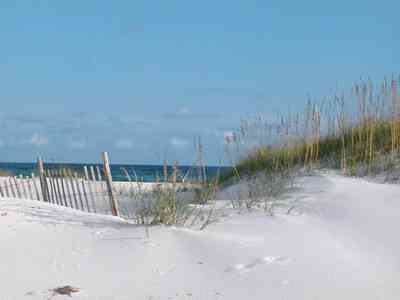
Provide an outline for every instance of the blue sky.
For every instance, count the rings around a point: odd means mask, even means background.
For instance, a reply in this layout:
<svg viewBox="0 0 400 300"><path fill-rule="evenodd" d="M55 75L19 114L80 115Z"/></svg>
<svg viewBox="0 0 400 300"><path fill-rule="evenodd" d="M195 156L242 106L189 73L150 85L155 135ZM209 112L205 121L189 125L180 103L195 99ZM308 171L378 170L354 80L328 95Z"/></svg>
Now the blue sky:
<svg viewBox="0 0 400 300"><path fill-rule="evenodd" d="M67 161L97 161L102 150L109 151L113 162L143 163L159 163L165 155L169 160L177 159L183 163L190 163L195 159L193 141L196 136L201 136L205 145L207 162L215 164L223 157L222 145L224 132L229 132L239 125L240 119L260 114L271 116L277 112L300 109L309 95L316 97L327 95L337 87L347 88L361 76L379 79L399 71L400 39L398 25L400 6L398 1L345 0L329 1L207 1L89 1L0 0L0 125L0 161L32 161L39 153L48 160Z"/></svg>

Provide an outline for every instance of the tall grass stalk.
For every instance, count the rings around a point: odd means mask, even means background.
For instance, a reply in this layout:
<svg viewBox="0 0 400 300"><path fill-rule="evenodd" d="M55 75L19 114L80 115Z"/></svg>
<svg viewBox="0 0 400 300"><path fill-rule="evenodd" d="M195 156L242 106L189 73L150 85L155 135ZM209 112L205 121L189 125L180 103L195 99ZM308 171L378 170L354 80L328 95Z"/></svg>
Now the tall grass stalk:
<svg viewBox="0 0 400 300"><path fill-rule="evenodd" d="M398 86L400 78L393 77L389 85L385 78L378 89L370 80L361 80L354 85L351 92L343 93L336 92L332 98L325 98L320 102L308 100L303 113L289 114L285 116L279 115L276 120L267 120L263 118L242 121L240 128L231 137L226 139L226 150L232 158L236 154L233 165L233 171L222 175L223 182L239 177L252 176L257 173L286 172L298 167L310 170L321 167L339 168L344 174L360 175L371 174L379 170L390 168L400 155L400 98L398 94ZM237 150L242 147L241 151Z"/></svg>

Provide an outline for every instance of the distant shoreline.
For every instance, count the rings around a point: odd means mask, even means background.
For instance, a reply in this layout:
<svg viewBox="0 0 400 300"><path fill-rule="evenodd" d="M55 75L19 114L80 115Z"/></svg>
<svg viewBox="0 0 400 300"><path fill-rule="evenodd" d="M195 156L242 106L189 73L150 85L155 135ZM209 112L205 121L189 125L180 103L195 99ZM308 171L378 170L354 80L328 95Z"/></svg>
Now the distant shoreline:
<svg viewBox="0 0 400 300"><path fill-rule="evenodd" d="M112 176L114 181L119 182L139 181L140 182L157 182L162 181L164 170L164 165L149 165L141 164L137 165L123 164L110 164ZM4 173L3 175L30 177L32 173L36 173L37 168L36 163L16 163L0 162L0 172ZM49 169L58 169L63 168L70 169L74 172L83 173L84 166L102 169L102 164L100 163L89 164L83 163L56 163L53 162L44 164ZM183 165L178 167L181 178L197 178L198 167L194 166ZM218 173L222 173L231 169L230 167L206 166L206 173L209 178L216 176ZM168 173L172 172L172 166L168 165ZM126 175L126 171L128 172L129 178Z"/></svg>

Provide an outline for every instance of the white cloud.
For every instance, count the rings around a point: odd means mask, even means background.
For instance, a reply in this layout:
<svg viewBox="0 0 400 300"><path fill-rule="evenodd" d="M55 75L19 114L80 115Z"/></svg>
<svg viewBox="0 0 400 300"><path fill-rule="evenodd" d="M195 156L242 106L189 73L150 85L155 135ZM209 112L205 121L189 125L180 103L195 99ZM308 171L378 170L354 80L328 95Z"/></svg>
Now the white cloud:
<svg viewBox="0 0 400 300"><path fill-rule="evenodd" d="M82 140L74 140L69 143L69 147L72 149L76 149L77 150L86 148L86 142Z"/></svg>
<svg viewBox="0 0 400 300"><path fill-rule="evenodd" d="M190 108L186 107L180 107L178 110L172 113L167 113L163 115L163 118L170 119L179 119L183 120L194 119L218 119L222 116L218 114L213 112L193 112Z"/></svg>
<svg viewBox="0 0 400 300"><path fill-rule="evenodd" d="M190 109L187 107L181 107L178 111L177 113L181 115L185 115L190 114Z"/></svg>
<svg viewBox="0 0 400 300"><path fill-rule="evenodd" d="M37 133L36 133L29 139L28 143L37 147L40 147L48 144L49 143L48 138Z"/></svg>
<svg viewBox="0 0 400 300"><path fill-rule="evenodd" d="M178 148L184 148L190 143L186 140L181 138L176 137L174 137L170 139L169 142L173 147Z"/></svg>
<svg viewBox="0 0 400 300"><path fill-rule="evenodd" d="M119 149L129 149L133 148L134 144L132 140L124 138L121 138L115 142L115 147Z"/></svg>

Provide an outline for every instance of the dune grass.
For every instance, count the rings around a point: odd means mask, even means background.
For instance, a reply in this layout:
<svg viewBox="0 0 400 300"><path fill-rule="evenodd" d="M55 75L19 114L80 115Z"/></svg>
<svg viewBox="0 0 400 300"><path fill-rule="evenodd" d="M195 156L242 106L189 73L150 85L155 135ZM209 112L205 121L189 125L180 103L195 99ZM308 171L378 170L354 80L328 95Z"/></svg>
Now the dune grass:
<svg viewBox="0 0 400 300"><path fill-rule="evenodd" d="M241 146L254 142L254 136L258 137L258 144L245 151L245 155L240 156L238 161L232 163L234 167L232 171L221 175L221 181L226 183L238 178L252 176L261 172L269 174L290 172L295 168L313 169L323 167L340 169L344 174L355 175L362 175L371 174L380 170L386 170L395 166L399 155L400 143L400 98L398 94L398 84L400 80L393 77L390 83L385 79L378 89L369 81L360 82L354 85L350 93L339 96L335 95L330 99L319 102L309 101L303 113L291 114L280 116L278 122L265 121L260 118L255 121L243 121L239 130L230 138L226 140L227 151L237 150ZM270 143L260 142L270 140Z"/></svg>
<svg viewBox="0 0 400 300"><path fill-rule="evenodd" d="M214 218L214 205L213 196L218 188L218 176L207 181L198 179L194 181L187 180L183 181L178 179L183 177L179 169L178 163L174 162L170 173L166 162L164 162L163 174L163 178L158 178L153 188L147 190L143 188L143 183L137 180L131 183L135 185L129 194L130 201L128 206L124 208L128 216L139 225L171 225L188 226L192 227L196 225L202 230L212 222Z"/></svg>

